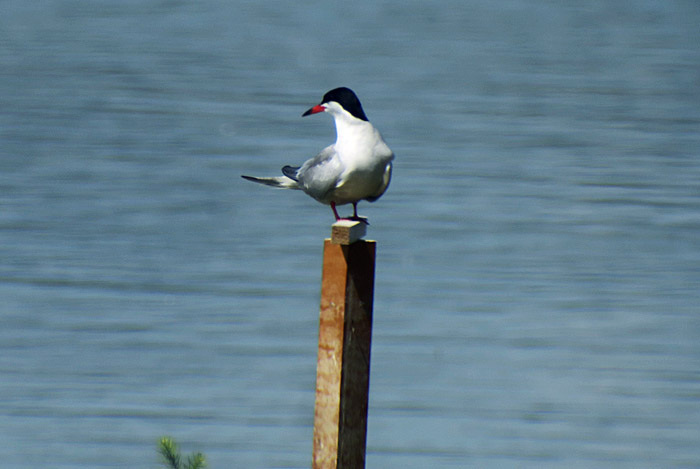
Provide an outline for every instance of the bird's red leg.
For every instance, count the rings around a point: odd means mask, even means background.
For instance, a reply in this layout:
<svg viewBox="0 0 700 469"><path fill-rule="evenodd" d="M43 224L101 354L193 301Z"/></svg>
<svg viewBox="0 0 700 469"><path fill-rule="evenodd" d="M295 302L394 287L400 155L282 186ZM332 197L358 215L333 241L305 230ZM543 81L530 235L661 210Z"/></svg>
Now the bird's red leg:
<svg viewBox="0 0 700 469"><path fill-rule="evenodd" d="M369 225L367 218L358 216L357 209L357 203L359 202L353 202L353 215L350 220L359 221L366 224L367 225Z"/></svg>
<svg viewBox="0 0 700 469"><path fill-rule="evenodd" d="M342 220L346 220L359 221L368 225L370 225L366 218L358 216L357 211L357 202L353 202L354 212L352 217L348 218L344 218L340 217L337 211L335 202L331 201L330 204L336 219L336 221Z"/></svg>
<svg viewBox="0 0 700 469"><path fill-rule="evenodd" d="M330 204L331 207L333 211L336 221L340 220L341 219L336 209L336 205L335 202L331 201Z"/></svg>

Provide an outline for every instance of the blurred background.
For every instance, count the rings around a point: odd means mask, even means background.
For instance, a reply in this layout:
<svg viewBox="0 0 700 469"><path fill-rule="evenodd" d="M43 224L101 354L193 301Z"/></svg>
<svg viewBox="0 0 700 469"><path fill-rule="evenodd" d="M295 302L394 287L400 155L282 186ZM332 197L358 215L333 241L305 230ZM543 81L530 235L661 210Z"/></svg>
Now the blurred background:
<svg viewBox="0 0 700 469"><path fill-rule="evenodd" d="M245 182L239 175L277 175L284 164L299 164L335 140L330 116L299 117L334 86L352 87L396 154L393 184L379 202L359 204L378 246L367 468L514 467L700 467L700 81L700 4L694 0L552 1L525 0L299 2L138 0L5 0L0 17L0 459L10 468L159 467L155 442L169 434L187 451L204 451L213 467L310 467L322 246L333 219L330 209L297 192L275 190Z"/></svg>

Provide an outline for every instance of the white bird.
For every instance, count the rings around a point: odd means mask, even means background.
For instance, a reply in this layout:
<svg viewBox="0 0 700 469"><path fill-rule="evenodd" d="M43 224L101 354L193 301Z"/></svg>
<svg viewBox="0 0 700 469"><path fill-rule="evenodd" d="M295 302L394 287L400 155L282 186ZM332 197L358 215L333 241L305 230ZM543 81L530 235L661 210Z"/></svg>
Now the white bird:
<svg viewBox="0 0 700 469"><path fill-rule="evenodd" d="M274 187L301 190L319 202L330 205L337 221L341 219L335 206L353 204L353 216L348 219L361 221L367 223L366 219L357 215L357 204L360 200L375 201L385 192L390 182L394 155L391 149L387 146L378 130L369 122L355 93L348 88L342 87L327 92L320 103L306 111L301 117L327 111L334 119L337 136L336 142L322 150L319 154L298 167L286 166L282 168L283 177L261 177L241 176L245 179Z"/></svg>

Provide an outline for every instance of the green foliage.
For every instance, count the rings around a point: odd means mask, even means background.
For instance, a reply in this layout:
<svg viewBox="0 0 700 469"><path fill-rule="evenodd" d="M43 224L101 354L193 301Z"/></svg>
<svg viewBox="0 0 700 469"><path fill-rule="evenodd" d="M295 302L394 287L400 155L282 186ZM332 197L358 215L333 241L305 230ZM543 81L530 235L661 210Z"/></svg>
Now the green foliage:
<svg viewBox="0 0 700 469"><path fill-rule="evenodd" d="M206 466L206 460L205 455L199 452L188 456L187 461L186 469L204 469Z"/></svg>
<svg viewBox="0 0 700 469"><path fill-rule="evenodd" d="M188 456L185 464L183 466L180 449L175 441L169 437L162 437L159 441L158 450L163 462L168 468L175 469L206 469L206 459L204 454L198 452Z"/></svg>
<svg viewBox="0 0 700 469"><path fill-rule="evenodd" d="M181 462L180 451L175 441L168 437L162 437L159 442L159 446L158 450L161 456L163 461L169 468L176 469L181 469Z"/></svg>

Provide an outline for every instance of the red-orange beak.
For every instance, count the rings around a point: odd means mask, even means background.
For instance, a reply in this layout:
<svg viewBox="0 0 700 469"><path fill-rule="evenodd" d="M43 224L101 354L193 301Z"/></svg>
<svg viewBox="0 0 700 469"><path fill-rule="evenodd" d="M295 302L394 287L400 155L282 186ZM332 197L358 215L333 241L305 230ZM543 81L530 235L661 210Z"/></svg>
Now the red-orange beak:
<svg viewBox="0 0 700 469"><path fill-rule="evenodd" d="M318 113L323 112L325 111L325 107L322 105L317 105L307 110L304 114L303 112L302 117L309 115Z"/></svg>

